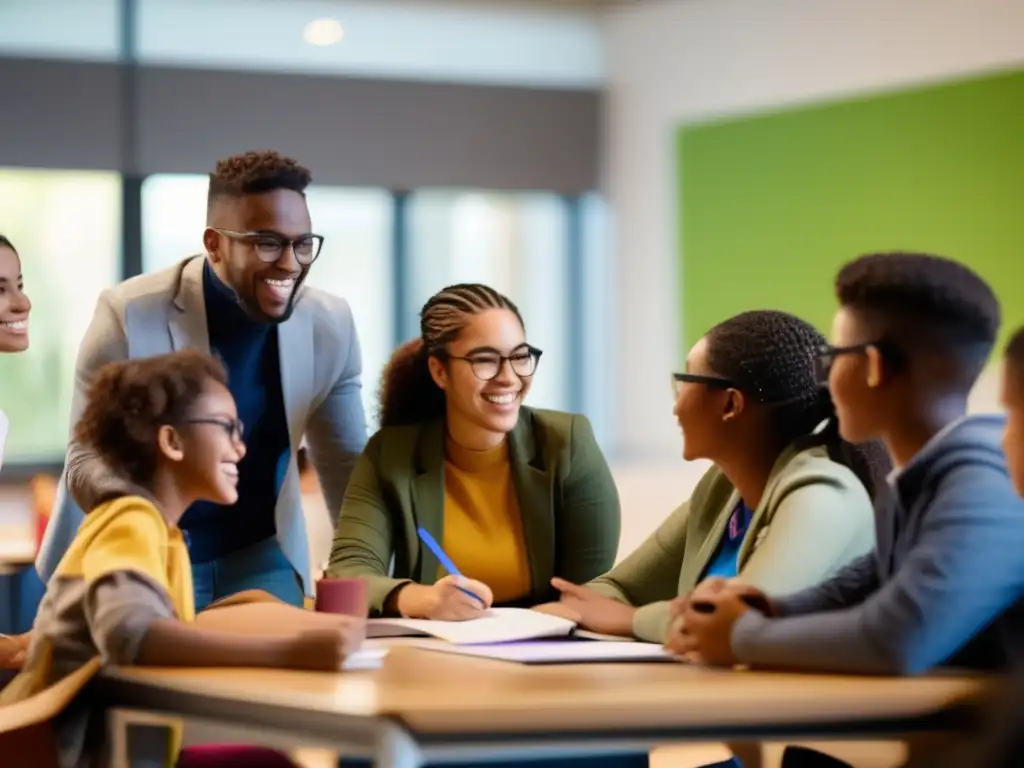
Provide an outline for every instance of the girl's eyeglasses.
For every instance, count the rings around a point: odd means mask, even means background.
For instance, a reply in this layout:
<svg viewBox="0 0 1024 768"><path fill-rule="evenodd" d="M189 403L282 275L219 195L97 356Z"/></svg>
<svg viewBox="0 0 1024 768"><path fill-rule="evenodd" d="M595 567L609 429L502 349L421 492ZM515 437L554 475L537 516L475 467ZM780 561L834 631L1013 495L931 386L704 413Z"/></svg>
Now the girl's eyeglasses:
<svg viewBox="0 0 1024 768"><path fill-rule="evenodd" d="M183 424L207 424L219 426L226 431L230 438L243 442L244 430L244 423L239 419L233 419L210 417L202 417L183 420Z"/></svg>

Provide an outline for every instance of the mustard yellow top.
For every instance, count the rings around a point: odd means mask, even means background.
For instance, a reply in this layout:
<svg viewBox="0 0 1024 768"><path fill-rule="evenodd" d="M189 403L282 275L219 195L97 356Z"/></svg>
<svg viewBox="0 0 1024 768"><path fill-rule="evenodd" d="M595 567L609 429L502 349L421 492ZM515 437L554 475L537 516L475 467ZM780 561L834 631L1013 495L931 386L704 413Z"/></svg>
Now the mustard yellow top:
<svg viewBox="0 0 1024 768"><path fill-rule="evenodd" d="M457 445L450 438L446 440L445 473L445 491L443 548L465 577L483 582L491 588L495 604L515 601L530 595L532 583L516 490L513 483L507 441L496 448L484 451L472 451Z"/></svg>

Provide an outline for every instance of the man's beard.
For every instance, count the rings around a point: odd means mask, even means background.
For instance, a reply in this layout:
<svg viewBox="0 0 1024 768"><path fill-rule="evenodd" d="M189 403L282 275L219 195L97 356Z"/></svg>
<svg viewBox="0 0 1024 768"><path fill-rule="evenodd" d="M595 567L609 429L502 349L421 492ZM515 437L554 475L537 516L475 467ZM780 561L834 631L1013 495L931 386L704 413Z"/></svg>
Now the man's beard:
<svg viewBox="0 0 1024 768"><path fill-rule="evenodd" d="M303 286L306 274L301 274L296 281L283 312L276 316L269 315L263 311L256 296L256 281L260 279L254 276L250 293L244 297L236 291L236 302L246 315L254 321L269 324L280 324L288 320L292 315L299 297L299 293Z"/></svg>

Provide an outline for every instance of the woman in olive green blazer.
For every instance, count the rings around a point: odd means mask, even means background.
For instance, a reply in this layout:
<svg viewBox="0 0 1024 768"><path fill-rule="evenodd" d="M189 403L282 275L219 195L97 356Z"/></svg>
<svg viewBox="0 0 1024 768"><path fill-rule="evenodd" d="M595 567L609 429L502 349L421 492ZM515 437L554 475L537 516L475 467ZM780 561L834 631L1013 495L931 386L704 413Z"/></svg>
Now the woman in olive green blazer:
<svg viewBox="0 0 1024 768"><path fill-rule="evenodd" d="M583 587L556 579L562 602L542 609L574 618L585 628L610 634L629 635L652 642L665 642L669 628L669 601L689 592L705 577L740 578L770 593L788 593L817 583L874 546L874 520L871 496L890 467L881 445L853 446L841 440L827 389L817 380L816 362L827 342L812 326L784 312L759 311L740 314L715 327L695 345L687 360L687 373L675 374L677 397L674 412L684 433L685 459L708 458L714 462L690 496L639 548L606 574Z"/></svg>
<svg viewBox="0 0 1024 768"><path fill-rule="evenodd" d="M387 367L382 388L381 429L371 438L350 479L334 540L327 576L366 578L371 616L393 615L453 619L471 619L491 604L532 606L558 596L550 584L554 577L583 582L597 577L613 564L620 536L620 501L609 469L585 417L522 406L541 352L527 344L519 311L506 297L483 285L454 285L429 299L421 314L421 338L400 348ZM417 529L423 526L445 549L465 578L446 577L435 555L419 540Z"/></svg>

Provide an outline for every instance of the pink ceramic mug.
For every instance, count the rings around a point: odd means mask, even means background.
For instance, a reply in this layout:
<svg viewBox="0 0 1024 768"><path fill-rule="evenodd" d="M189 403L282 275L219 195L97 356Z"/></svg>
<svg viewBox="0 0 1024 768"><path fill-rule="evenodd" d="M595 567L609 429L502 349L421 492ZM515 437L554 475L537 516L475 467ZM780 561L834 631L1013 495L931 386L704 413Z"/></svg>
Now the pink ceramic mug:
<svg viewBox="0 0 1024 768"><path fill-rule="evenodd" d="M355 578L325 578L317 581L315 607L316 611L367 618L368 614L367 585L365 579Z"/></svg>

